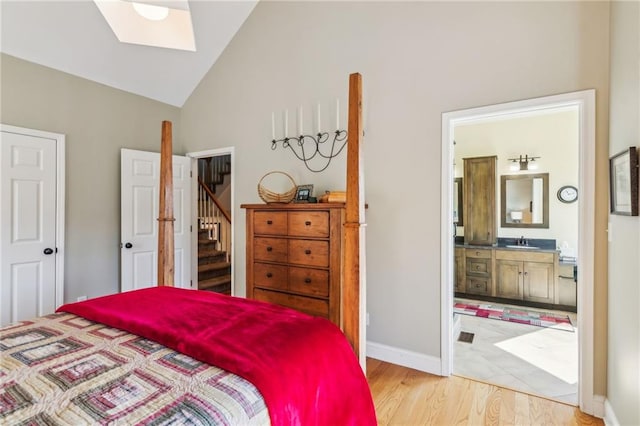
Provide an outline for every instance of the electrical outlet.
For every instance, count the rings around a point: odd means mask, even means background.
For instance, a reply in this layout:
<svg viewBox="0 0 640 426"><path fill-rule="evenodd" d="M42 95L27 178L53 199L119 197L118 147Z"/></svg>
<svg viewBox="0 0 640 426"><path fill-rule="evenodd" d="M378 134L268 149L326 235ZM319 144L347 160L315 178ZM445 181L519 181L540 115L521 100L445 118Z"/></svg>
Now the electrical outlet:
<svg viewBox="0 0 640 426"><path fill-rule="evenodd" d="M370 317L368 311L366 314L366 326L369 326L370 324Z"/></svg>
<svg viewBox="0 0 640 426"><path fill-rule="evenodd" d="M87 296L81 296L77 298L77 302L79 302L87 300Z"/></svg>

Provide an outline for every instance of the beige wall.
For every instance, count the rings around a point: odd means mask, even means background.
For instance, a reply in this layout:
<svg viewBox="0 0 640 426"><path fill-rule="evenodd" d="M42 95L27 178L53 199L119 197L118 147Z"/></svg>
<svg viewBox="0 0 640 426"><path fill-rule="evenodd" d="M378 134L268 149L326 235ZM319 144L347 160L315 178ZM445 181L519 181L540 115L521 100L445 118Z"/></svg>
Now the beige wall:
<svg viewBox="0 0 640 426"><path fill-rule="evenodd" d="M455 130L455 177L463 176L463 158L490 155L498 155L497 172L497 212L500 212L501 204L500 176L542 173L549 173L549 228L521 228L501 227L501 214L497 214L498 228L498 237L516 238L522 236L530 238L555 239L558 247L564 242L576 251L578 240L578 203L567 204L559 201L556 195L557 191L561 186L568 185L578 186L578 113L576 107L574 110L489 121L481 123L457 126ZM525 155L542 157L535 161L539 166L538 170L523 172L509 170L511 162L507 159ZM463 228L459 228L458 235L463 235Z"/></svg>
<svg viewBox="0 0 640 426"><path fill-rule="evenodd" d="M271 113L288 108L291 116L300 104L308 111L319 101L328 108L339 97L346 106L348 73L361 71L364 80L365 138L364 152L367 211L367 307L370 317L368 340L440 358L440 187L441 114L447 111L593 88L597 91L596 240L595 284L596 288L595 393L606 393L606 310L607 254L606 239L607 208L609 5L605 2L260 2L234 39L186 103L182 113L182 137L189 152L225 146L236 146L235 249L237 291L244 295L245 238L244 215L238 204L259 201L255 187L261 176L272 169L290 172L299 183L313 183L318 188L344 188L344 154L322 174L309 174L289 152L270 149Z"/></svg>
<svg viewBox="0 0 640 426"><path fill-rule="evenodd" d="M75 301L78 296L94 297L119 291L120 223L120 147L159 152L162 119L174 122L174 135L179 131L179 109L3 54L1 58L1 109L0 122L16 126L66 134L66 213L65 302ZM183 152L181 142L174 137L174 150Z"/></svg>
<svg viewBox="0 0 640 426"><path fill-rule="evenodd" d="M640 425L640 338L640 218L610 215L609 270L608 365L607 397L620 425ZM615 155L631 146L640 147L640 2L613 1L611 7L611 63L610 154Z"/></svg>

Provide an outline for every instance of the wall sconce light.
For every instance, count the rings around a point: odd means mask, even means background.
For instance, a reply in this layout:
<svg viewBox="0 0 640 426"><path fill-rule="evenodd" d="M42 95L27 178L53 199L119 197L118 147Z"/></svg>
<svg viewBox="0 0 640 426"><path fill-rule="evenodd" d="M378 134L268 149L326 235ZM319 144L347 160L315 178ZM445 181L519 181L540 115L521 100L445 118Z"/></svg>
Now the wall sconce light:
<svg viewBox="0 0 640 426"><path fill-rule="evenodd" d="M518 158L509 158L508 160L512 162L510 166L510 171L520 171L535 170L538 168L538 164L534 161L542 157L536 157L525 155L524 158L521 154Z"/></svg>

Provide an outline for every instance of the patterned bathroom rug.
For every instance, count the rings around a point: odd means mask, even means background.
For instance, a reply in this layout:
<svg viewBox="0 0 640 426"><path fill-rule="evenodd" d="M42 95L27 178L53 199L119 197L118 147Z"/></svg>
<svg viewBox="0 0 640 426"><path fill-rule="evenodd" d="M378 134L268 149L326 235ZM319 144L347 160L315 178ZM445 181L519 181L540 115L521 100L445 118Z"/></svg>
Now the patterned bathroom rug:
<svg viewBox="0 0 640 426"><path fill-rule="evenodd" d="M504 307L499 305L481 304L472 304L457 302L454 305L454 313L517 323L542 327L546 327L566 331L575 332L570 319L567 315L562 315L546 312L532 311L522 308Z"/></svg>

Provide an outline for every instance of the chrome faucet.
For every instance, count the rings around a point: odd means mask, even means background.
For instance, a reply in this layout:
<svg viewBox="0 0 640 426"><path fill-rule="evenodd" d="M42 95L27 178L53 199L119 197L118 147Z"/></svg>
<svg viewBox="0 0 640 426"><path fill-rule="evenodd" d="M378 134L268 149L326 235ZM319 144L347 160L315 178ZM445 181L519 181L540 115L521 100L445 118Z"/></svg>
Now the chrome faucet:
<svg viewBox="0 0 640 426"><path fill-rule="evenodd" d="M517 245L522 246L527 246L528 244L527 240L523 238L525 237L523 236L521 236L520 239L517 240Z"/></svg>

